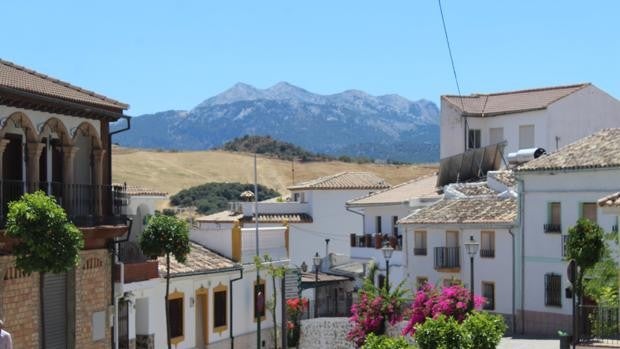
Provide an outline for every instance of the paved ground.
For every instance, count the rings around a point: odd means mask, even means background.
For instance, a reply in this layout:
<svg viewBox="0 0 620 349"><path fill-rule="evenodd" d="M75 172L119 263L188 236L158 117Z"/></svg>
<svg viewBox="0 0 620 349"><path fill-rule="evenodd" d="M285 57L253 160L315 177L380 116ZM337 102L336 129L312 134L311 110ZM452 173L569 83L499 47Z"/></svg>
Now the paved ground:
<svg viewBox="0 0 620 349"><path fill-rule="evenodd" d="M544 339L522 338L514 338L506 337L502 339L498 349L559 349L559 339Z"/></svg>

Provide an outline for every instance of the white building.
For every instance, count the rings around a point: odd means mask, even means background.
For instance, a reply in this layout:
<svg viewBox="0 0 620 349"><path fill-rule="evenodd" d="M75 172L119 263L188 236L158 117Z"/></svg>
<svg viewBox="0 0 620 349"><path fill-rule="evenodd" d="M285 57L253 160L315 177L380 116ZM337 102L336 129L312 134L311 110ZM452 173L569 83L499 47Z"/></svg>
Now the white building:
<svg viewBox="0 0 620 349"><path fill-rule="evenodd" d="M359 214L363 224L362 230L350 233L351 258L364 261L372 259L376 261L381 271L380 275L385 276L386 264L381 249L383 245L389 242L394 251L390 260L390 284L395 285L404 280L406 263L403 251L406 235L402 226L398 224L398 220L423 207L430 205L441 198L436 189L437 176L429 176L409 181L381 191L348 201L346 205L348 210Z"/></svg>
<svg viewBox="0 0 620 349"><path fill-rule="evenodd" d="M597 202L601 197L620 190L620 128L603 130L564 147L556 152L531 161L517 169L516 173L520 196L522 231L516 235L524 237L517 240L517 252L520 261L517 265L517 275L523 280L518 291L518 306L523 314L520 324L528 334L553 334L559 329L571 329L572 302L566 289L570 286L566 273L567 262L563 257L563 246L570 227L576 224L578 218L587 218L597 223L607 232L617 228L617 216L602 214Z"/></svg>
<svg viewBox="0 0 620 349"><path fill-rule="evenodd" d="M515 318L514 296L515 275L513 271L513 250L514 236L517 232L517 200L514 193L495 177L489 176L489 182L498 189L493 189L486 183L461 184L451 185L444 188L444 198L434 204L417 211L399 221L406 229L406 249L407 275L410 287L416 289L427 282L443 286L460 283L471 289L471 274L470 259L463 246L471 237L480 244L480 251L474 258L474 292L487 298L485 309L503 315L511 328Z"/></svg>
<svg viewBox="0 0 620 349"><path fill-rule="evenodd" d="M573 85L541 88L527 90L462 96L445 95L441 97L440 135L440 159L461 153L468 149L482 147L507 140L506 153L528 148L539 147L543 148L548 152L556 151L561 147L604 128L620 126L620 102L590 83Z"/></svg>

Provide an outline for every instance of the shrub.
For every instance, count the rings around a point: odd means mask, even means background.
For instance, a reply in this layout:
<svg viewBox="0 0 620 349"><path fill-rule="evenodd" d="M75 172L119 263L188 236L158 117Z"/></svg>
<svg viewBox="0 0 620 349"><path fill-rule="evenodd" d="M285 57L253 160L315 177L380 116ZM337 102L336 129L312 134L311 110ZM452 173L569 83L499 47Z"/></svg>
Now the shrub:
<svg viewBox="0 0 620 349"><path fill-rule="evenodd" d="M449 287L445 287L440 289L427 282L416 294L411 309L411 317L403 331L403 335L414 335L416 331L416 325L423 323L428 318L434 318L443 315L454 318L460 324L472 310L481 308L485 301L483 297L477 296L474 297L474 304L471 304L471 298L469 290L460 285L454 285Z"/></svg>
<svg viewBox="0 0 620 349"><path fill-rule="evenodd" d="M453 318L442 314L434 318L430 318L416 326L415 337L416 342L421 349L467 349L478 348L473 346L470 334Z"/></svg>
<svg viewBox="0 0 620 349"><path fill-rule="evenodd" d="M400 337L396 338L384 336L378 336L371 332L367 337L362 349L411 349L415 347L407 342L404 337Z"/></svg>
<svg viewBox="0 0 620 349"><path fill-rule="evenodd" d="M480 349L492 349L496 348L507 328L502 317L499 315L494 315L484 312L476 312L469 314L462 324L463 328L469 333L473 344L473 348Z"/></svg>

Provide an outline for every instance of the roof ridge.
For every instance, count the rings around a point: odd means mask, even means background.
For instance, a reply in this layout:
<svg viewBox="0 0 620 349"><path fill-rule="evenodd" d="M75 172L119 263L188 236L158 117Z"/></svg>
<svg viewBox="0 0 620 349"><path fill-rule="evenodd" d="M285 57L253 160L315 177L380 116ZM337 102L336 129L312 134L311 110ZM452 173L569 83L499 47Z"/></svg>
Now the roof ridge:
<svg viewBox="0 0 620 349"><path fill-rule="evenodd" d="M538 92L552 90L564 89L573 88L582 88L593 85L589 82L584 82L586 83L581 83L565 85L549 86L545 87L524 89L508 91L504 91L491 93L473 93L469 95L462 96L454 95L442 95L442 97L465 98L478 98L486 96L494 96L510 94L516 94L534 92Z"/></svg>
<svg viewBox="0 0 620 349"><path fill-rule="evenodd" d="M14 63L0 58L0 64L2 64L18 70L20 70L26 73L49 81L54 83L74 90L88 95L117 105L126 109L130 106L125 103L119 101L97 93L93 91L82 88L64 81L36 71Z"/></svg>

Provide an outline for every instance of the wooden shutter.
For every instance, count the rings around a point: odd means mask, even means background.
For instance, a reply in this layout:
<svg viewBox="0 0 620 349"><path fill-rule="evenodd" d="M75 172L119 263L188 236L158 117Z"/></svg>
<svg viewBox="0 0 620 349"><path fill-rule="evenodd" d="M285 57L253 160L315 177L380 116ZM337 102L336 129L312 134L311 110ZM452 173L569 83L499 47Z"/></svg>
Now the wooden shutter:
<svg viewBox="0 0 620 349"><path fill-rule="evenodd" d="M595 223L597 222L597 207L596 203L583 203L582 206L582 217L590 220Z"/></svg>
<svg viewBox="0 0 620 349"><path fill-rule="evenodd" d="M549 223L559 225L561 224L561 204L558 202L554 202L552 203L551 204L551 222Z"/></svg>
<svg viewBox="0 0 620 349"><path fill-rule="evenodd" d="M535 147L535 125L524 125L519 127L519 149L526 149Z"/></svg>

